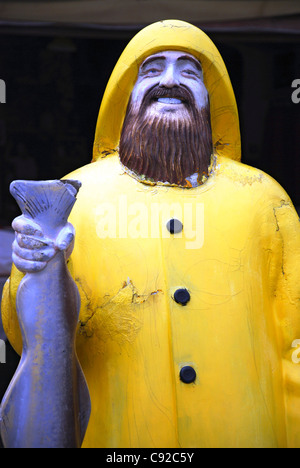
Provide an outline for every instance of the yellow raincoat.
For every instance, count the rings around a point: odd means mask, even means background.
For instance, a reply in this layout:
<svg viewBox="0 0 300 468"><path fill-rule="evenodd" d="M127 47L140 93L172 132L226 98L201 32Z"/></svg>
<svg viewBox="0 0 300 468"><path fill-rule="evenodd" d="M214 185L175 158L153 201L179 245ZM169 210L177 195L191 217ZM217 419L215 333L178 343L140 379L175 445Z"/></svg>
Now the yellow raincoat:
<svg viewBox="0 0 300 468"><path fill-rule="evenodd" d="M95 141L94 162L72 173L68 178L80 179L82 186L70 220L76 228L76 246L68 264L80 290L82 303L77 339L77 351L88 382L92 403L92 412L84 443L88 447L300 447L300 374L298 345L300 338L300 231L298 217L290 199L281 187L265 173L240 163L240 138L237 108L229 77L221 57L210 39L199 29L180 21L163 21L145 28L128 45L117 64L107 87L100 110ZM139 66L146 57L160 50L185 50L199 58L203 66L205 83L210 96L215 155L211 175L203 185L192 189L144 184L125 173L119 162L117 150L121 128L130 94L136 79ZM2 308L6 333L14 346L20 353L21 343L14 306L16 289L22 275L14 269L5 289ZM196 371L196 380L189 384L179 380L180 369L191 366ZM184 306L174 300L175 291L183 288L189 292L190 301ZM169 234L167 223L172 217L182 221L183 231Z"/></svg>

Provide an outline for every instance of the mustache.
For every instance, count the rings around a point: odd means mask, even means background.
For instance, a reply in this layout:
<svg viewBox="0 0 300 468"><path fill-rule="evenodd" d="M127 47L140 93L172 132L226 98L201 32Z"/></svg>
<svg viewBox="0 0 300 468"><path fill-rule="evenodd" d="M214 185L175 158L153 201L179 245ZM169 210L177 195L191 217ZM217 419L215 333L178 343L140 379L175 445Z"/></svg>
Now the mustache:
<svg viewBox="0 0 300 468"><path fill-rule="evenodd" d="M142 108L146 107L154 100L161 98L176 98L181 100L184 104L189 105L194 105L194 97L190 90L183 85L178 86L174 86L171 88L163 87L165 86L155 85L146 92L142 102Z"/></svg>

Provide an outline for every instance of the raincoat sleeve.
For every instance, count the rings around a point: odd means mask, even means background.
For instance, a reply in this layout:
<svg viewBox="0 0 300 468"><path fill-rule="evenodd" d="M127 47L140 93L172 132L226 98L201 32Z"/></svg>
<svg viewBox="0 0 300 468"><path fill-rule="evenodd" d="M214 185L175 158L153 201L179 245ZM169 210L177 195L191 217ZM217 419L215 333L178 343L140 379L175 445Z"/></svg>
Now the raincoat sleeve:
<svg viewBox="0 0 300 468"><path fill-rule="evenodd" d="M22 338L17 315L16 308L16 298L18 287L20 283L24 276L23 272L22 274L13 264L10 277L5 284L3 290L1 306L1 311L2 319L4 330L8 339L10 343L18 354L21 355L22 351Z"/></svg>
<svg viewBox="0 0 300 468"><path fill-rule="evenodd" d="M293 206L288 198L281 198L280 202L273 209L276 230L275 243L273 251L277 252L271 264L270 277L274 287L273 293L276 328L278 332L279 348L282 354L282 366L286 417L287 439L287 447L292 448L300 448L300 442L300 328L300 227L299 218Z"/></svg>

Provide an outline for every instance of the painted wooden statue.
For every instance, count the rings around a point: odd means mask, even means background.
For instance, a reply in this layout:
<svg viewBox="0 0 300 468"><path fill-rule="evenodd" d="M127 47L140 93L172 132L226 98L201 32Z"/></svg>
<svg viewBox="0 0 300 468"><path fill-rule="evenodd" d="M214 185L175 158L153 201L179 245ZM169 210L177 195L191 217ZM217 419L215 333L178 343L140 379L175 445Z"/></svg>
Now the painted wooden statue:
<svg viewBox="0 0 300 468"><path fill-rule="evenodd" d="M300 374L299 359L295 359L295 344L300 337L300 229L298 217L289 197L278 183L261 171L242 164L238 113L230 79L220 54L209 38L199 29L185 22L172 20L159 22L145 28L126 47L113 72L103 98L96 130L93 162L66 177L82 183L70 220L76 231L74 250L70 232L60 241L67 252L69 270L77 285L82 300L76 339L77 353L88 384L91 400L91 416L82 447L300 447ZM53 246L34 246L30 240L30 222L16 224L17 238L14 247L14 264L10 280L5 287L2 306L4 327L12 345L21 354L22 344L15 304L18 285L26 271L43 270L54 254Z"/></svg>

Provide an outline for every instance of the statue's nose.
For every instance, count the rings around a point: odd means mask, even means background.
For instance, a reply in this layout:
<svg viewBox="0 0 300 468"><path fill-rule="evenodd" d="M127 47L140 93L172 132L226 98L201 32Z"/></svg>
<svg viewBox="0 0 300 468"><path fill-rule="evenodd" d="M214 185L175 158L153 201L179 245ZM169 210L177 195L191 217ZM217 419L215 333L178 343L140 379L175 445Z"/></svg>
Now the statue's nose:
<svg viewBox="0 0 300 468"><path fill-rule="evenodd" d="M165 70L162 76L161 75L160 86L168 87L170 88L174 86L178 86L179 84L179 77L174 66L170 65Z"/></svg>

